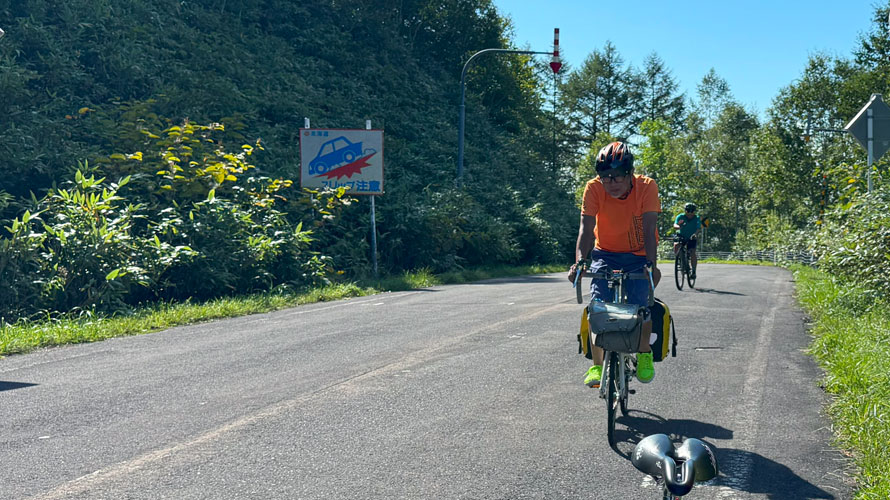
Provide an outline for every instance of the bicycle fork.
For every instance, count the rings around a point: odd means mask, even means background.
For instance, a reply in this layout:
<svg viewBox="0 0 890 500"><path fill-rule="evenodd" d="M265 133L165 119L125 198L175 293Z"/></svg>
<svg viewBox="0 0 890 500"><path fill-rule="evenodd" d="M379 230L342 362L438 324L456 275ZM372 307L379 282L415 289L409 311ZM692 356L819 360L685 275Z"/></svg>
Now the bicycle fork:
<svg viewBox="0 0 890 500"><path fill-rule="evenodd" d="M624 355L606 352L604 357L603 376L600 386L600 398L607 399L609 389L611 385L611 379L614 375L616 381L615 388L616 393L613 401L616 406L629 395L635 392L629 389L629 381L633 376L633 372L629 369L628 365L633 363L629 355ZM613 374L611 368L611 358L614 354L616 358L617 373Z"/></svg>

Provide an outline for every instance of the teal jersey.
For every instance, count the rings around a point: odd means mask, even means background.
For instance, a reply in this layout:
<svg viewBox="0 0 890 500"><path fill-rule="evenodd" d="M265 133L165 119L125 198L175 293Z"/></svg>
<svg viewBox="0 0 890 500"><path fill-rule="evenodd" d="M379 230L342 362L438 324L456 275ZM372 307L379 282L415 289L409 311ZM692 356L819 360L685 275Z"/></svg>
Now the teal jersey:
<svg viewBox="0 0 890 500"><path fill-rule="evenodd" d="M698 230L701 226L701 219L697 214L691 219L686 218L685 212L676 216L674 224L678 224L682 219L686 221L680 228L679 234L685 238L691 238Z"/></svg>

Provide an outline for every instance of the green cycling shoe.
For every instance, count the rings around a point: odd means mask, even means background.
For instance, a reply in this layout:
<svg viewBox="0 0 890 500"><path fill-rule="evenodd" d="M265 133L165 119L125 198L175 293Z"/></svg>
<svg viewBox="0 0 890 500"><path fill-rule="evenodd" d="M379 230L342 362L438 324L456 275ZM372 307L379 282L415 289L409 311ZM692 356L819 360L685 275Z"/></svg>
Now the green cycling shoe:
<svg viewBox="0 0 890 500"><path fill-rule="evenodd" d="M584 380L584 384L592 388L599 388L602 377L602 365L593 365L587 372Z"/></svg>
<svg viewBox="0 0 890 500"><path fill-rule="evenodd" d="M637 354L637 366L636 375L638 380L642 383L650 383L654 377L654 373L653 356L651 352L641 353L643 352Z"/></svg>

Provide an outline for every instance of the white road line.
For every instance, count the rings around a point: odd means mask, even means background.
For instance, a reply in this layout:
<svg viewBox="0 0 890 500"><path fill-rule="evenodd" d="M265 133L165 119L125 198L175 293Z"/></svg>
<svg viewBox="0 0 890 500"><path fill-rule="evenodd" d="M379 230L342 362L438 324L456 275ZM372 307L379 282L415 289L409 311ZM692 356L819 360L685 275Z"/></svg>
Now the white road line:
<svg viewBox="0 0 890 500"><path fill-rule="evenodd" d="M16 367L0 369L0 373L6 373L31 368L37 366L59 362L86 356L94 356L101 353L106 353L114 349L102 349L102 350L86 352L77 352L71 355L52 359L47 359ZM353 300L341 302L322 307L308 308L292 311L284 312L281 316L286 317L321 311L353 305L360 305L380 300L380 296L374 296L361 300ZM248 315L240 318L220 318L212 321L217 323L226 319L243 319L245 324L267 321L268 318L256 319L250 319ZM158 331L149 333L157 333L175 328L211 324L211 322L206 323L198 323L190 325L180 325L174 326ZM421 293L419 292L406 292L388 296L394 298L400 298L411 295ZM370 305L378 305L383 303L369 304ZM59 346L59 348L68 347L72 346Z"/></svg>
<svg viewBox="0 0 890 500"><path fill-rule="evenodd" d="M430 357L437 352L455 345L472 336L491 331L509 330L506 326L512 323L527 321L556 309L565 307L565 303L559 303L524 314L516 316L469 331L463 334L450 337L439 337L445 342L405 356L400 361L383 366L338 382L313 392L275 404L211 430L192 439L179 444L144 454L128 461L117 463L67 482L45 493L30 497L34 500L46 500L63 499L71 496L84 494L101 485L120 479L160 462L166 462L172 458L185 455L194 448L220 439L227 434L280 415L313 399L333 391L352 390L367 379L390 373L401 373L423 363L428 363Z"/></svg>
<svg viewBox="0 0 890 500"><path fill-rule="evenodd" d="M757 414L762 404L769 346L769 340L775 324L776 313L782 307L787 306L786 296L775 293L776 285L783 281L783 276L777 274L772 283L772 288L766 296L780 298L768 302L769 309L764 312L750 358L755 362L748 363L743 391L736 407L736 422L732 443L735 449L744 451L753 449L756 430L749 424L756 421ZM705 487L716 490L710 497L725 500L730 500L738 497L739 493L746 492L751 481L753 457L750 453L734 453L731 460L718 463L720 475L713 480L706 483L696 484L695 489ZM656 482L647 475L641 483L641 487L656 487Z"/></svg>

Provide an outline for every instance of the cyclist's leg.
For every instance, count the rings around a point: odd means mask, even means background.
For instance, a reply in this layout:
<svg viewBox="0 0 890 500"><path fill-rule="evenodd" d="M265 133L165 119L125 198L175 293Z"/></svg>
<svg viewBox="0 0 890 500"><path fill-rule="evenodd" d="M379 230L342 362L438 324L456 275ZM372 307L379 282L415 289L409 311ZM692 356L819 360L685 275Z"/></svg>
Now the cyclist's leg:
<svg viewBox="0 0 890 500"><path fill-rule="evenodd" d="M628 253L611 253L603 259L614 269L621 269L628 272L640 272L645 271L646 257ZM649 284L648 280L629 280L625 283L625 287L627 294L627 303L646 307L648 312ZM651 332L651 321L647 321L644 325L645 335L642 335L640 345L642 353L650 351L648 340Z"/></svg>
<svg viewBox="0 0 890 500"><path fill-rule="evenodd" d="M591 346L591 350L593 365L588 371L585 376L585 384L594 387L598 387L602 376L603 356L603 350L599 347L595 346ZM612 302L611 291L606 280L598 279L596 280L591 280L591 308L594 301ZM600 272L613 266L614 263L610 257L611 253L598 250L594 250L591 254L591 264L589 270L591 272Z"/></svg>
<svg viewBox="0 0 890 500"><path fill-rule="evenodd" d="M696 252L697 244L697 239L690 239L687 248L690 254L691 270L692 277L695 278L697 266L697 250Z"/></svg>
<svg viewBox="0 0 890 500"><path fill-rule="evenodd" d="M601 250L594 250L591 254L591 261L590 272L599 272L610 269L619 269L627 271L628 263L625 256L633 254L625 254L609 252ZM608 281L599 279L601 280L592 280L591 285L591 301L614 302L612 295L612 291L608 286ZM645 258L642 258L644 267L645 264Z"/></svg>
<svg viewBox="0 0 890 500"><path fill-rule="evenodd" d="M651 350L650 339L652 331L652 323L648 307L649 291L650 285L648 280L630 280L626 282L627 302L644 307L646 316L643 323L640 339L637 370L637 379L646 384L654 378L654 368ZM622 254L622 269L631 272L639 272L645 270L646 257L632 254Z"/></svg>

